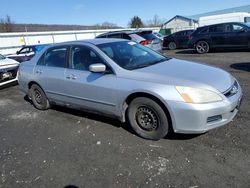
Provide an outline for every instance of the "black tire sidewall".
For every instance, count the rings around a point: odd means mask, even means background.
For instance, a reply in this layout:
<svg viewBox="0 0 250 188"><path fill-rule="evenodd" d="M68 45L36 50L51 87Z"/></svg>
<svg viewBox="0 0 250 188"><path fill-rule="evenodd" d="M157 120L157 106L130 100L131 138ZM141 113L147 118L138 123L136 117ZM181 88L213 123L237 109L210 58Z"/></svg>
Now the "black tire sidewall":
<svg viewBox="0 0 250 188"><path fill-rule="evenodd" d="M40 110L47 110L50 106L49 102L44 92L37 84L33 84L30 89L30 94L32 102L35 107ZM35 99L35 95L34 97L35 93L34 94L35 90L38 90L41 95L42 99L42 103L41 104L37 103L37 101Z"/></svg>
<svg viewBox="0 0 250 188"><path fill-rule="evenodd" d="M128 108L128 112L127 114L129 122L134 131L140 136L146 139L153 140L158 140L166 136L168 132L169 128L168 123L168 119L166 114L159 104L158 104L154 101L148 98L144 97L138 97L131 102ZM142 129L137 123L135 117L138 107L140 107L141 106L146 106L154 110L158 117L159 122L159 126L156 130L152 131L147 131Z"/></svg>

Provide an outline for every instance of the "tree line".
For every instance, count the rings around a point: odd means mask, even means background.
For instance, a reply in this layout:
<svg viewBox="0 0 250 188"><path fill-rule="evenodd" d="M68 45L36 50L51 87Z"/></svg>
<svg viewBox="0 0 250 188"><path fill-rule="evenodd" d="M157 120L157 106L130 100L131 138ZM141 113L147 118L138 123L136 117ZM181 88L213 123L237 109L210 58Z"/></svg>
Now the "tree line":
<svg viewBox="0 0 250 188"><path fill-rule="evenodd" d="M77 30L98 29L117 29L122 28L113 23L109 22L104 22L100 24L90 25L92 26L72 25L54 25L34 24L15 24L14 22L9 15L6 15L5 18L1 18L0 21L0 32L31 32L38 31L36 32L43 31L58 31L73 30ZM133 28L154 27L159 27L165 22L161 19L160 19L158 15L156 15L150 20L146 21L142 21L142 20L139 16L135 16L131 18L129 24L128 22L128 27Z"/></svg>

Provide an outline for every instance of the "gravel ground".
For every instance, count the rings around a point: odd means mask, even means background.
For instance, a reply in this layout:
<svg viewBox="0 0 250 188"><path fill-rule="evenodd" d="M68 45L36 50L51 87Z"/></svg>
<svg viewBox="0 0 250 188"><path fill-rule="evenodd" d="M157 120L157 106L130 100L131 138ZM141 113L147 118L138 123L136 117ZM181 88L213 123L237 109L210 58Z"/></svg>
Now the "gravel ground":
<svg viewBox="0 0 250 188"><path fill-rule="evenodd" d="M156 142L142 139L135 135L127 125L115 120L79 111L56 107L47 111L37 111L19 90L18 85L0 89L0 188L7 187L13 188L44 187L62 188L67 187L146 187L190 187L194 188L203 187L207 188L224 187L250 187L250 66L250 55L249 51L227 52L216 52L203 55L194 54L189 50L179 50L177 51L166 51L167 56L199 62L219 67L228 71L238 79L244 91L244 100L239 113L234 121L225 126L201 135L191 135L171 134L166 138Z"/></svg>

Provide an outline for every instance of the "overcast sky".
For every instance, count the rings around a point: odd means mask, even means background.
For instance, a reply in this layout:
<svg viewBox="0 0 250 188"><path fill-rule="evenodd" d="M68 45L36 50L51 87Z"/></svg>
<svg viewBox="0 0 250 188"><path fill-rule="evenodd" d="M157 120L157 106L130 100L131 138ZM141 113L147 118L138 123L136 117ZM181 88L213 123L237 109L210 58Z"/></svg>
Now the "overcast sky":
<svg viewBox="0 0 250 188"><path fill-rule="evenodd" d="M157 1L149 0L75 0L26 0L22 1L18 0L1 0L0 7L0 18L4 18L7 13L15 23L30 23L53 24L68 24L91 25L104 22L106 21L114 23L120 26L126 27L130 19L135 15L139 16L144 20L152 19L155 14L164 19L167 20L176 15L181 15L186 16L234 7L250 4L250 0L155 0Z"/></svg>

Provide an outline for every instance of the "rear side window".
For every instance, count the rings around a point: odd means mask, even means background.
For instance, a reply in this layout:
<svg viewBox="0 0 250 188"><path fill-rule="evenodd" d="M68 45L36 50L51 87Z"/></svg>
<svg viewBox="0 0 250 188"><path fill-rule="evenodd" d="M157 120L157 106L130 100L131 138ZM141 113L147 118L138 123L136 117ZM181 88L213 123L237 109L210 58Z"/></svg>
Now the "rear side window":
<svg viewBox="0 0 250 188"><path fill-rule="evenodd" d="M245 17L244 20L245 23L249 23L250 21L250 17Z"/></svg>
<svg viewBox="0 0 250 188"><path fill-rule="evenodd" d="M157 37L151 33L145 33L141 32L143 33L136 33L147 40L152 40L157 39Z"/></svg>
<svg viewBox="0 0 250 188"><path fill-rule="evenodd" d="M65 67L67 58L67 47L58 47L50 49L39 59L38 64L38 65L45 66L54 67L58 67L62 68Z"/></svg>
<svg viewBox="0 0 250 188"><path fill-rule="evenodd" d="M215 25L217 26L212 26L209 28L209 32L214 33L226 32L225 31L225 26L223 25Z"/></svg>
<svg viewBox="0 0 250 188"><path fill-rule="evenodd" d="M122 33L117 33L119 34L111 34L106 37L110 38L122 38Z"/></svg>

